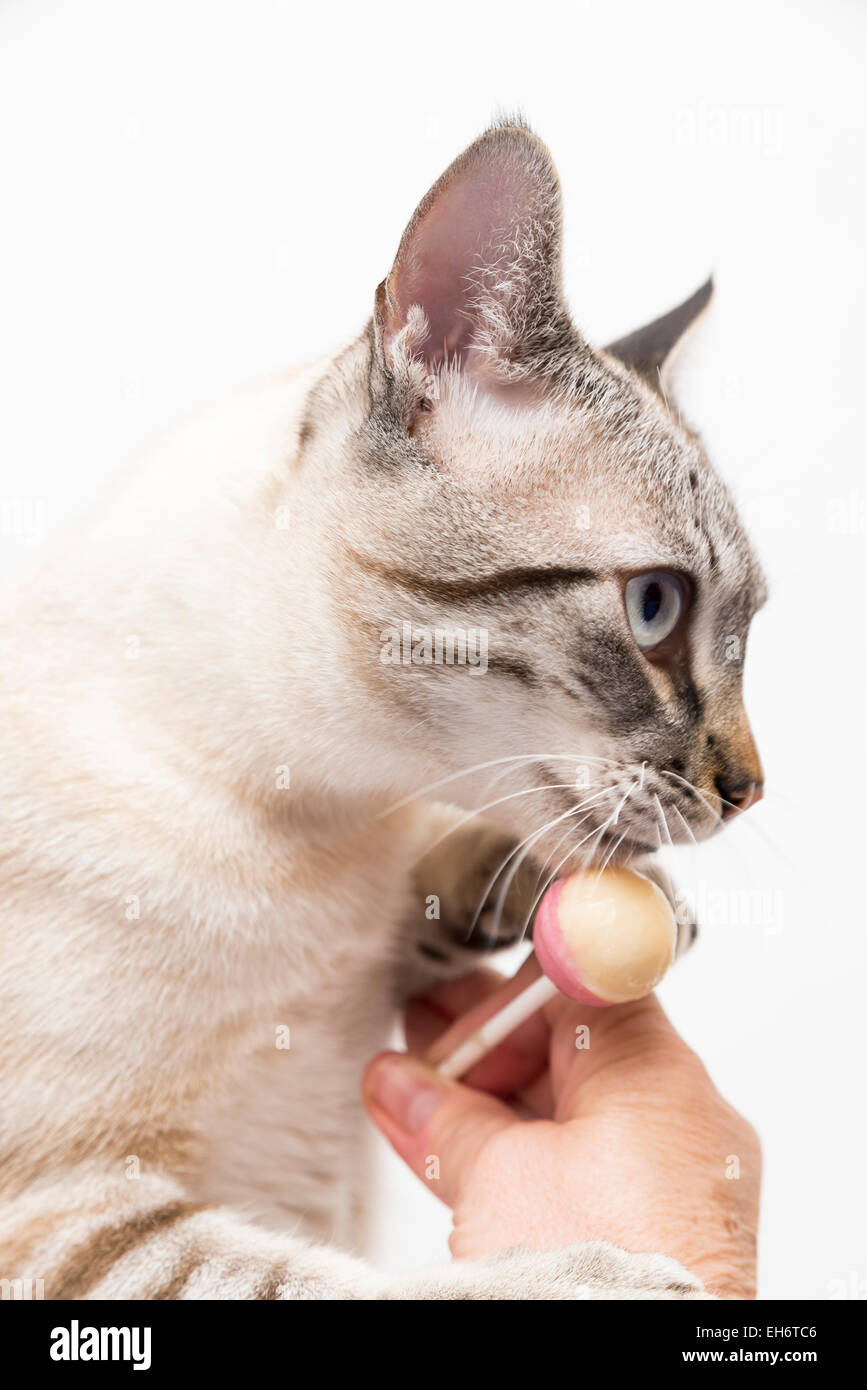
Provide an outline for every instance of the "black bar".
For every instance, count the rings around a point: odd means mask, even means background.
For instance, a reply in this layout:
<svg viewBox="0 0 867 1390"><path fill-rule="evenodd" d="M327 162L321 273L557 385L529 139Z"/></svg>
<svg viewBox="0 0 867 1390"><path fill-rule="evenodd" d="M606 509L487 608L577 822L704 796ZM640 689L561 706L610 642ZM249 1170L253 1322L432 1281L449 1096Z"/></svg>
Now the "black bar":
<svg viewBox="0 0 867 1390"><path fill-rule="evenodd" d="M322 1372L333 1378L344 1355L352 1376L385 1380L465 1377L475 1369L489 1382L492 1368L502 1359L511 1380L521 1381L520 1364L529 1368L533 1390L545 1373L586 1382L589 1364L605 1367L606 1377L651 1369L664 1373L679 1365L698 1370L716 1364L736 1373L755 1368L834 1371L858 1365L865 1310L860 1302L587 1302L555 1305L542 1315L530 1305L500 1321L503 1314L477 1309L468 1325L465 1306L456 1324L447 1323L441 1306L428 1315L417 1304L72 1302L11 1301L0 1304L3 1355L13 1356L16 1371L42 1370L61 1377L109 1373L161 1377L191 1370L217 1374L278 1374L289 1382ZM400 1334L419 1317L433 1317L429 1329L408 1341ZM92 1346L105 1353L105 1360L83 1359ZM126 1329L97 1339L88 1329ZM53 1359L51 1349L71 1355L77 1350L79 1359ZM115 1348L129 1360L110 1359ZM133 1369L136 1354L143 1369Z"/></svg>

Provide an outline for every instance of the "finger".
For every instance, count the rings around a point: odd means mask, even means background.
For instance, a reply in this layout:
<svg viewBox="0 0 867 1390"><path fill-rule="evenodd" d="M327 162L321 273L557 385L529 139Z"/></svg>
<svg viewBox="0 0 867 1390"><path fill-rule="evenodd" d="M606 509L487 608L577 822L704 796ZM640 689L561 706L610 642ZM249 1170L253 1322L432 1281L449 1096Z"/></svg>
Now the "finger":
<svg viewBox="0 0 867 1390"><path fill-rule="evenodd" d="M525 1023L466 1073L462 1080L473 1088L503 1097L516 1097L527 1103L526 1088L533 1085L539 1076L547 1067L549 1028L540 1014ZM430 1061L429 1052L443 1035L443 1020L429 1008L424 1000L414 1000L407 1008L407 1037L410 1050ZM535 1114L543 1114L530 1102L529 1107Z"/></svg>
<svg viewBox="0 0 867 1390"><path fill-rule="evenodd" d="M521 1102L531 1116L546 1119L553 1119L556 1114L556 1103L549 1069L545 1069L529 1086L517 1093L515 1100Z"/></svg>
<svg viewBox="0 0 867 1390"><path fill-rule="evenodd" d="M497 1132L513 1127L517 1121L507 1106L492 1097L441 1077L430 1065L408 1054L382 1053L367 1066L362 1082L362 1093L369 1116L414 1173L446 1204L453 1206L458 1198L462 1173L468 1172L484 1144Z"/></svg>
<svg viewBox="0 0 867 1390"><path fill-rule="evenodd" d="M643 1104L654 1104L657 1096L664 1097L671 1078L672 1069L697 1059L670 1023L654 994L641 1000L605 1008L587 1008L560 997L546 1010L552 1028L549 1077L554 1099L556 1119L575 1118L599 1102L608 1106L619 1097L641 1095Z"/></svg>
<svg viewBox="0 0 867 1390"><path fill-rule="evenodd" d="M502 1096L509 1096L523 1091L548 1067L550 1030L542 1013L538 1012L530 1017L468 1071L463 1079L465 1084ZM522 991L540 972L535 957L531 956L513 978L470 1008L447 1031L435 1039L425 1058L435 1065L450 1055L459 1044L469 1037Z"/></svg>
<svg viewBox="0 0 867 1390"><path fill-rule="evenodd" d="M480 1024L496 1014L507 1003L521 992L540 972L535 957L530 955L513 978L505 980L501 978L497 989L485 990L482 998L471 1001L465 998L464 1003L453 1023L438 1038L429 1053L428 1060L436 1064L448 1055L463 1041L479 1028Z"/></svg>
<svg viewBox="0 0 867 1390"><path fill-rule="evenodd" d="M438 982L421 997L448 1022L457 1018L485 998L503 987L509 977L494 968L486 966L455 978Z"/></svg>
<svg viewBox="0 0 867 1390"><path fill-rule="evenodd" d="M418 1055L426 1053L440 1035L445 1033L455 1019L502 989L508 978L493 969L485 968L466 975L439 983L423 995L408 1001L405 1012L404 1027L408 1050Z"/></svg>
<svg viewBox="0 0 867 1390"><path fill-rule="evenodd" d="M421 997L409 1000L404 1010L404 1033L407 1050L415 1055L424 1056L435 1042L450 1025L443 1015L432 1008L425 998Z"/></svg>

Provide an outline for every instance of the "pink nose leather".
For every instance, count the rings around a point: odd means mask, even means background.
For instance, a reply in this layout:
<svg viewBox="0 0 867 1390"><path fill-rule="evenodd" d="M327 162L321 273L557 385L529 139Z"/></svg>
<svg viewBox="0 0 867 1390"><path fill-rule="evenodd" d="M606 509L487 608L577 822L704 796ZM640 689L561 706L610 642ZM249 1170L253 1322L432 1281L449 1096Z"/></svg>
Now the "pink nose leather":
<svg viewBox="0 0 867 1390"><path fill-rule="evenodd" d="M740 813L744 812L761 800L763 793L763 784L751 782L743 786L732 789L720 789L724 802L721 810L722 820L728 820Z"/></svg>

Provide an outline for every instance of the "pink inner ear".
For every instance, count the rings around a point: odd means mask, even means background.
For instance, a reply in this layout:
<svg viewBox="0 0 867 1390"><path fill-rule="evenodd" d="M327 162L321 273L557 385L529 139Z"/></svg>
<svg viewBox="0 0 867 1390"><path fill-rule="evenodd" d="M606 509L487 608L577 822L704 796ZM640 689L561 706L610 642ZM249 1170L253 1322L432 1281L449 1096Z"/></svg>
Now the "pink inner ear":
<svg viewBox="0 0 867 1390"><path fill-rule="evenodd" d="M414 349L432 368L447 358L463 364L477 327L474 316L476 293L471 277L485 271L486 289L497 291L491 268L518 240L521 227L528 222L541 189L527 158L521 160L512 149L480 148L455 172L446 175L442 188L436 185L407 231L389 280L389 293L394 311L386 325L386 349L405 325L411 306L418 304L426 315L430 329L424 341L414 345ZM507 292L513 296L516 285L510 284ZM508 260L516 259L514 250Z"/></svg>

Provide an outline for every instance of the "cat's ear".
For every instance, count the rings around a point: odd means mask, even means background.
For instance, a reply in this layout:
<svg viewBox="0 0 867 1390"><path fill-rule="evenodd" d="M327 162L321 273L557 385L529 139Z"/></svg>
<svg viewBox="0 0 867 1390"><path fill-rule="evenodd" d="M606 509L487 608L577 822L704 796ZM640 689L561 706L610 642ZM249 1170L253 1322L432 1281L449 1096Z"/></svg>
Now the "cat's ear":
<svg viewBox="0 0 867 1390"><path fill-rule="evenodd" d="M648 324L608 345L606 351L637 372L657 391L662 393L665 366L681 339L707 307L713 294L713 281L710 277L694 294L674 309Z"/></svg>
<svg viewBox="0 0 867 1390"><path fill-rule="evenodd" d="M469 373L498 359L506 361L519 354L561 303L561 201L558 177L546 147L530 130L519 124L501 124L488 130L459 156L427 193L404 232L392 270L377 290L375 321L383 365L391 371L397 354L407 353L430 373L446 363Z"/></svg>

